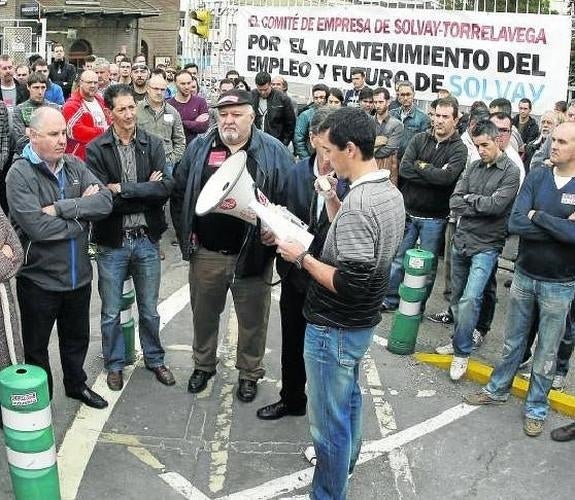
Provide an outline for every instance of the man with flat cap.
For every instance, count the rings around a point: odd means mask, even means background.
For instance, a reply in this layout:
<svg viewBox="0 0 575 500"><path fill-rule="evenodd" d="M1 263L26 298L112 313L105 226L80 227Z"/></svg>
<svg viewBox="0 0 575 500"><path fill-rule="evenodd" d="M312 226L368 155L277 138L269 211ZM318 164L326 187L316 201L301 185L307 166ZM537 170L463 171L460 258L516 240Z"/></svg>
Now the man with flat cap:
<svg viewBox="0 0 575 500"><path fill-rule="evenodd" d="M272 203L285 205L284 199L289 172L293 165L292 157L281 142L253 126L255 116L250 93L235 88L221 95L214 106L217 110L217 127L197 138L190 144L175 174L175 184L171 199L171 212L184 260L189 261L189 280L194 332L193 348L194 370L189 380L188 391L197 394L205 389L208 381L216 372L217 359L216 355L219 321L225 306L227 291L231 289L238 322L238 338L236 367L239 371L239 382L237 396L243 402L252 402L257 392L257 382L265 373L262 363L265 347L271 295L272 264L274 256L274 248L264 245L261 240L261 228L227 215L210 213L200 217L195 212L198 197L203 187L229 156L241 150L247 153L247 169L257 186Z"/></svg>

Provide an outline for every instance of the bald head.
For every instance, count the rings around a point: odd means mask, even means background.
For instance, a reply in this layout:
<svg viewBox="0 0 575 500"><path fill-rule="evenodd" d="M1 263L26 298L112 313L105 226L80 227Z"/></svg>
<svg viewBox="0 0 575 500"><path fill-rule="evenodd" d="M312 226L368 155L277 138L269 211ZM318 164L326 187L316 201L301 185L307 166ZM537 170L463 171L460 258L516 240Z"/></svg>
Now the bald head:
<svg viewBox="0 0 575 500"><path fill-rule="evenodd" d="M62 113L58 110L50 107L42 106L32 114L29 129L30 144L35 153L47 164L50 169L54 170L59 160L64 156L66 145L66 123Z"/></svg>
<svg viewBox="0 0 575 500"><path fill-rule="evenodd" d="M147 99L151 106L161 106L164 102L167 85L167 83L163 76L159 74L153 74L147 83L146 89Z"/></svg>
<svg viewBox="0 0 575 500"><path fill-rule="evenodd" d="M65 120L61 112L57 109L47 106L41 106L34 111L31 116L30 121L29 127L34 130L41 131L47 123L52 122L64 123L65 126Z"/></svg>
<svg viewBox="0 0 575 500"><path fill-rule="evenodd" d="M557 167L561 171L570 173L570 175L575 175L575 122L566 122L557 126L552 133L552 141L550 159L553 165Z"/></svg>
<svg viewBox="0 0 575 500"><path fill-rule="evenodd" d="M98 89L98 76L95 71L89 70L84 70L81 75L79 85L79 89L80 93L84 99L88 101L92 101Z"/></svg>

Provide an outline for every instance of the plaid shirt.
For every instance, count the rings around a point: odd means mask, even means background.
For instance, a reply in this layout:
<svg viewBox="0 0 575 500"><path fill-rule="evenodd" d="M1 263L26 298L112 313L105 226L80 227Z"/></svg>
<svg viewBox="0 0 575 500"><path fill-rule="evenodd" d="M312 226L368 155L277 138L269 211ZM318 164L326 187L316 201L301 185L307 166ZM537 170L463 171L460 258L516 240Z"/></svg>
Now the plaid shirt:
<svg viewBox="0 0 575 500"><path fill-rule="evenodd" d="M6 105L0 100L0 171L4 169L5 165L9 158L10 154L10 131L8 111Z"/></svg>

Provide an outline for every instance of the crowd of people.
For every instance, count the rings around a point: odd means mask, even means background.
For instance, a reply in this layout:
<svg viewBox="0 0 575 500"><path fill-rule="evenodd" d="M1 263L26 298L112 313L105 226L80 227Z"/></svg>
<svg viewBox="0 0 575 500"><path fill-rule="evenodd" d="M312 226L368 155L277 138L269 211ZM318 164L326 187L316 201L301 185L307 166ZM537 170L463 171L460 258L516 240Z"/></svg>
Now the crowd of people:
<svg viewBox="0 0 575 500"><path fill-rule="evenodd" d="M0 164L2 168L2 206L10 222L0 213L0 294L5 291L1 314L12 319L10 338L1 336L0 367L23 360L47 370L50 395L54 392L47 346L56 323L65 394L95 408L106 408L107 400L88 387L84 365L89 339L89 311L92 277L89 247L95 250L101 311L102 349L109 390L122 390L125 343L120 324L123 284L128 275L134 280L144 365L163 385L175 385L160 338L157 307L161 276L160 240L168 225L165 215L167 203L183 259L188 261L193 330L193 369L187 387L191 394L201 393L217 373L218 329L230 290L238 322L237 399L252 403L263 375L274 261L281 279L281 389L278 401L257 409L257 418L268 420L308 414L316 464L311 498L344 498L361 445L361 396L358 368L383 313L401 309L402 260L407 250L416 246L434 253L434 264L425 284L424 312L435 282L438 256L444 254L444 297L450 302L447 311L426 311L429 320L453 326L452 342L436 347L439 354L452 355L449 377L455 382L465 376L470 355L479 348L490 329L497 301L496 271L501 255L514 262L502 358L484 390L464 398L469 404L494 404L506 401L514 375L529 365L523 429L528 436L540 435L549 408L547 397L551 388L563 390L573 346L575 268L569 262L575 246L575 104L562 102L535 120L530 99L521 99L515 117L508 99L474 103L466 113L445 88L424 112L416 104L414 87L409 81L397 81L393 100L388 88L368 88L362 68L352 70L352 88L345 92L319 83L311 86L310 103L299 103L289 95L286 79L263 72L256 74L253 88L233 69L218 82L215 95L201 84L198 65L149 67L144 57L88 58L82 71L67 63L62 45L55 45L51 64L36 56L26 65L14 66L9 56L0 54ZM284 206L308 225L314 239L309 248L278 237L260 221L255 225L217 212L198 217L195 208L203 187L231 156L241 151L247 156L245 167L259 190L273 203ZM575 439L575 423L553 431L555 440ZM16 276L16 293L12 295L11 278Z"/></svg>

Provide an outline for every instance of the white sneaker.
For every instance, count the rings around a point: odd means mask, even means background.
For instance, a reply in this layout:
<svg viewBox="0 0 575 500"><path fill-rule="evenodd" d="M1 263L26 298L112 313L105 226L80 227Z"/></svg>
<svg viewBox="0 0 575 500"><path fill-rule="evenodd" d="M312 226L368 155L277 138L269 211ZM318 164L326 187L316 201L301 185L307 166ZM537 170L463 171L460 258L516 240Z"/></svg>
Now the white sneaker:
<svg viewBox="0 0 575 500"><path fill-rule="evenodd" d="M453 345L451 341L450 343L440 346L439 346L435 348L435 352L438 354L445 355L450 355L454 353Z"/></svg>
<svg viewBox="0 0 575 500"><path fill-rule="evenodd" d="M472 335L473 341L473 350L477 350L482 345L484 338L480 331L476 329L475 328Z"/></svg>
<svg viewBox="0 0 575 500"><path fill-rule="evenodd" d="M463 377L467 370L469 358L465 357L453 356L451 363L450 370L450 377L453 381L457 381Z"/></svg>
<svg viewBox="0 0 575 500"><path fill-rule="evenodd" d="M302 450L304 456L307 460L312 466L315 466L317 462L317 459L314 447L312 444L311 446L309 446L304 450Z"/></svg>
<svg viewBox="0 0 575 500"><path fill-rule="evenodd" d="M558 390L559 391L563 391L565 387L566 383L566 376L564 375L557 374L556 376L555 374L552 384L552 389Z"/></svg>

